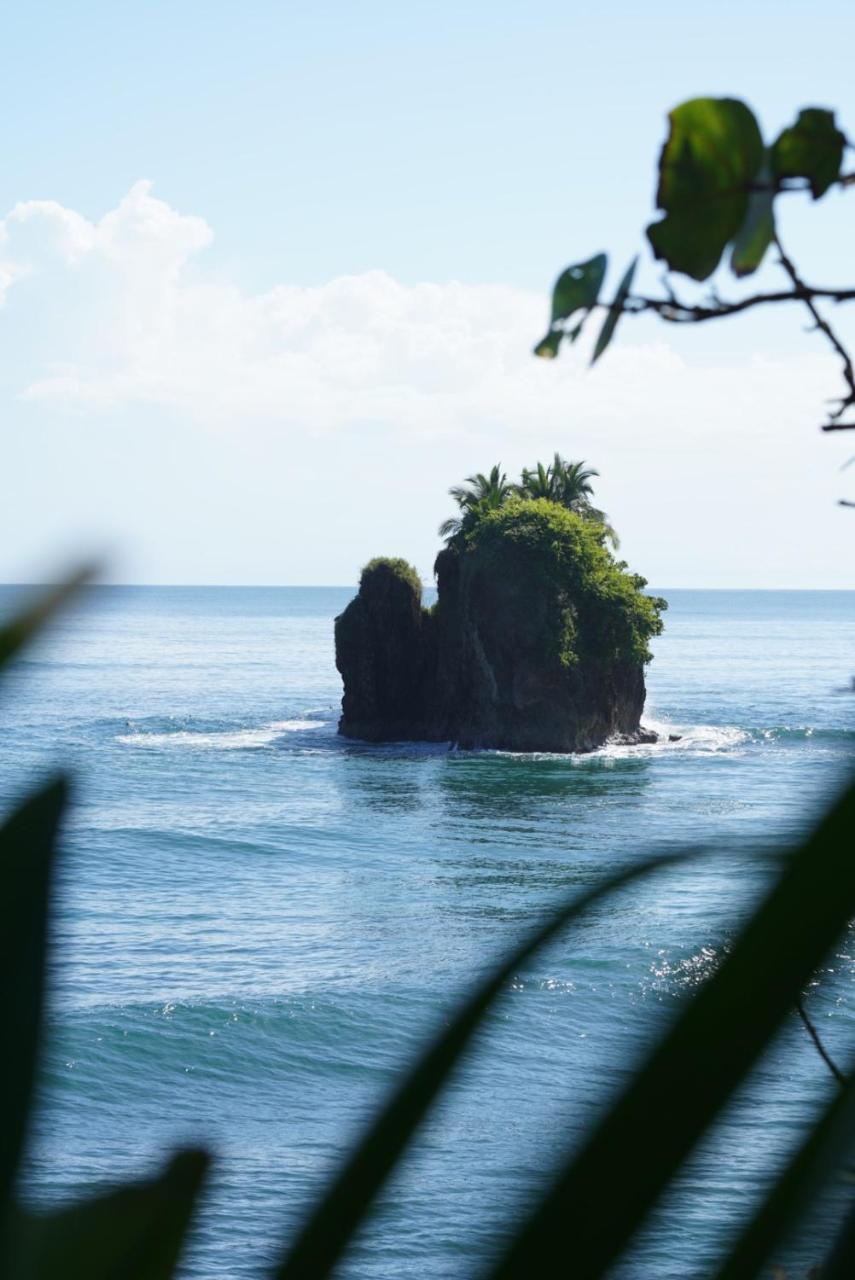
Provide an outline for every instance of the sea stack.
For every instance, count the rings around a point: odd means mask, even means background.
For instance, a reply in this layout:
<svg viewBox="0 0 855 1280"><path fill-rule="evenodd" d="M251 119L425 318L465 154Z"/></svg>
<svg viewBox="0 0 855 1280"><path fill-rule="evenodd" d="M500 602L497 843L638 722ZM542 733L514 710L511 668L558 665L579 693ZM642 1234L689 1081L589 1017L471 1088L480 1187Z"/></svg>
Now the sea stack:
<svg viewBox="0 0 855 1280"><path fill-rule="evenodd" d="M546 499L511 498L498 508L484 513L475 526L440 553L435 566L439 599L425 609L418 574L404 560L379 558L364 567L357 595L335 622L336 663L345 684L339 733L368 741L451 741L464 748L491 748L527 752L587 752L613 740L633 744L657 739L640 724L645 700L644 668L650 657L648 641L660 631L663 601L644 594L645 579L629 572L606 548L601 527Z"/></svg>

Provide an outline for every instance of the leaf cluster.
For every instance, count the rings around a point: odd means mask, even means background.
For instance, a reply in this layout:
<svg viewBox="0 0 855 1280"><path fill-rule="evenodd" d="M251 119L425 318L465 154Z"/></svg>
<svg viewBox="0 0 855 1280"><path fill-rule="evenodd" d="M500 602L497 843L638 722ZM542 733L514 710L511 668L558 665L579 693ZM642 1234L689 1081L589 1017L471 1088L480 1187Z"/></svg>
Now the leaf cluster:
<svg viewBox="0 0 855 1280"><path fill-rule="evenodd" d="M738 279L755 273L771 245L778 242L775 214L776 198L794 190L808 190L816 201L836 185L849 186L850 178L841 171L848 142L830 109L807 107L769 143L765 142L755 115L743 101L730 98L694 98L678 106L668 115L668 133L659 157L656 204L663 217L647 226L647 238L654 254L669 270L703 282L715 272L729 246L731 271ZM793 290L785 295L763 295L746 303L722 304L716 298L706 307L680 304L670 290L664 299L639 298L632 293L637 257L625 270L610 302L600 299L608 264L607 254L600 253L563 271L553 287L548 333L534 348L536 356L554 359L564 341L575 343L592 311L605 306L606 314L590 360L595 363L611 342L620 317L628 311L654 310L665 320L691 322L728 314L765 301L808 301L823 294L840 298L840 291L811 290L792 274ZM848 387L855 403L855 381Z"/></svg>
<svg viewBox="0 0 855 1280"><path fill-rule="evenodd" d="M548 499L512 495L501 508L484 513L466 538L466 551L474 553L480 565L499 565L504 573L514 575L535 598L554 599L552 648L565 666L575 665L583 656L606 665L628 657L643 662L650 661L649 641L662 630L661 612L668 606L663 599L645 594L646 579L627 571L625 563L616 561L604 545L604 533L598 524Z"/></svg>
<svg viewBox="0 0 855 1280"><path fill-rule="evenodd" d="M583 461L572 462L563 459L557 451L549 465L537 462L533 468L523 468L519 483L509 482L499 463L494 465L488 475L478 473L467 478L463 485L452 487L448 492L458 504L460 515L446 519L439 527L439 534L451 545L462 546L467 537L487 514L502 507L513 496L544 499L569 509L598 525L603 536L617 549L619 540L605 513L592 504L593 488L591 480L600 474Z"/></svg>
<svg viewBox="0 0 855 1280"><path fill-rule="evenodd" d="M407 584L413 591L418 601L422 600L423 584L417 571L411 564L401 557L383 557L373 557L362 569L360 577L360 588L370 583L372 579L383 576L390 577Z"/></svg>

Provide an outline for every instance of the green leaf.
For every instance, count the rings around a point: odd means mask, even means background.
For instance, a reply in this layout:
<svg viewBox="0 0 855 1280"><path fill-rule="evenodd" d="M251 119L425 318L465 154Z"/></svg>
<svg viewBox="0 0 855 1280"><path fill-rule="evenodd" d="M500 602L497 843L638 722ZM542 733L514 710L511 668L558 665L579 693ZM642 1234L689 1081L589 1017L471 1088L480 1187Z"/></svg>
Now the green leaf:
<svg viewBox="0 0 855 1280"><path fill-rule="evenodd" d="M550 330L541 341L534 349L534 354L542 358L552 359L557 356L560 344L564 336L563 332L559 329L554 330Z"/></svg>
<svg viewBox="0 0 855 1280"><path fill-rule="evenodd" d="M815 971L855 913L855 860L852 856L852 831L855 824L855 787L851 787L805 843L790 856L774 886L738 936L728 956L671 1027L587 1137L580 1151L568 1160L492 1272L492 1280L516 1280L549 1273L555 1257L571 1257L574 1280L593 1280L603 1276L621 1254L701 1136L706 1132L771 1041Z"/></svg>
<svg viewBox="0 0 855 1280"><path fill-rule="evenodd" d="M62 583L46 591L31 605L13 620L0 627L0 667L12 659L25 644L64 606L80 587L94 576L95 570L90 566L84 566Z"/></svg>
<svg viewBox="0 0 855 1280"><path fill-rule="evenodd" d="M771 192L757 192L752 194L746 219L733 245L731 260L731 269L737 277L741 278L753 273L760 265L767 249L775 237L775 225L773 207L773 196Z"/></svg>
<svg viewBox="0 0 855 1280"><path fill-rule="evenodd" d="M855 1080L850 1076L828 1105L782 1173L777 1178L770 1192L740 1236L717 1275L717 1280L752 1280L759 1275L775 1249L780 1247L829 1177L837 1171L849 1153L855 1132Z"/></svg>
<svg viewBox="0 0 855 1280"><path fill-rule="evenodd" d="M581 309L590 310L597 302L607 268L607 255L599 254L588 260L569 267L560 275L553 288L550 323L552 328L557 323L568 319L577 311Z"/></svg>
<svg viewBox="0 0 855 1280"><path fill-rule="evenodd" d="M595 363L610 344L631 288L638 260L637 255L629 265L619 285L596 342L590 365Z"/></svg>
<svg viewBox="0 0 855 1280"><path fill-rule="evenodd" d="M171 1280L208 1162L206 1153L192 1150L177 1154L160 1176L121 1188L52 1213L29 1214L15 1213L8 1280L105 1280Z"/></svg>
<svg viewBox="0 0 855 1280"><path fill-rule="evenodd" d="M542 358L552 359L557 355L561 341L565 336L571 343L576 341L582 329L586 316L597 303L607 267L607 255L599 254L589 260L569 267L560 275L553 288L549 331L534 349L534 354ZM564 328L564 323L580 310L584 312L578 323L569 331Z"/></svg>
<svg viewBox="0 0 855 1280"><path fill-rule="evenodd" d="M15 1176L25 1134L32 1095L44 989L49 897L58 825L67 800L67 782L60 778L29 797L0 828L0 1007L3 1019L3 1050L0 1056L0 1206L6 1201Z"/></svg>
<svg viewBox="0 0 855 1280"><path fill-rule="evenodd" d="M612 876L599 885L564 905L499 965L470 995L447 1027L419 1058L347 1159L324 1196L306 1220L295 1242L275 1273L276 1280L321 1280L329 1275L355 1233L436 1096L446 1084L487 1010L521 966L571 922L581 917L594 904L620 888L663 867L680 864L697 855L691 854L651 858Z"/></svg>
<svg viewBox="0 0 855 1280"><path fill-rule="evenodd" d="M648 227L647 234L656 257L665 260L670 268L702 281L716 269L727 243L737 234L746 217L749 191L762 162L764 150L759 128L751 110L740 100L701 98L688 101L669 113L670 129L660 157L657 207L665 212L666 218Z"/></svg>
<svg viewBox="0 0 855 1280"><path fill-rule="evenodd" d="M846 137L836 126L834 112L819 108L807 108L800 111L795 125L782 131L772 148L772 171L776 178L804 177L808 179L814 200L820 198L840 176Z"/></svg>

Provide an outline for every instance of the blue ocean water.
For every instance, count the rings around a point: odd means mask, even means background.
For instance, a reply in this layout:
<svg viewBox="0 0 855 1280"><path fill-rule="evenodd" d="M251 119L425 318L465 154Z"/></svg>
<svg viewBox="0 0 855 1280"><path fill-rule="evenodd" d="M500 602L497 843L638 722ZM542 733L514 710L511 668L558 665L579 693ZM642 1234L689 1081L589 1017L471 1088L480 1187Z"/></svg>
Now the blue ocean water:
<svg viewBox="0 0 855 1280"><path fill-rule="evenodd" d="M574 932L519 973L341 1273L357 1280L412 1273L444 1279L477 1273L562 1152L573 1144L684 995L708 971L768 874L764 851L799 834L852 765L854 697L850 692L855 593L664 591L671 605L649 674L648 721L683 735L678 743L568 757L456 752L418 745L366 746L336 737L340 684L333 664L332 621L352 594L347 588L103 588L57 625L6 678L0 746L0 799L6 804L56 765L74 771L77 798L63 856L41 1107L25 1171L27 1196L35 1204L64 1202L82 1186L150 1170L168 1146L203 1141L218 1157L183 1272L196 1280L260 1276L400 1070L477 974L552 903L656 849L708 845L704 861L639 884L597 908ZM762 1190L770 1162L789 1151L832 1084L796 1017L639 1242L626 1276L662 1279L708 1275L718 1243L731 1234ZM853 958L847 942L809 1001L829 1049L844 1059L851 1040ZM822 1218L814 1235L794 1245L794 1266L817 1261ZM23 588L1 588L0 615L22 603Z"/></svg>

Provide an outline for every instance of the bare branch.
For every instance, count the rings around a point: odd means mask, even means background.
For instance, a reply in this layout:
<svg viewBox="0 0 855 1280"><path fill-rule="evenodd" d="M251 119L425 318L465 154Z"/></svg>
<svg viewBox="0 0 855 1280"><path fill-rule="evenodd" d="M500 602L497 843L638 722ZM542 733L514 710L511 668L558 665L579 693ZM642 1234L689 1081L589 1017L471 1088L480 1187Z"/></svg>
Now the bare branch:
<svg viewBox="0 0 855 1280"><path fill-rule="evenodd" d="M807 1013L801 998L795 1002L797 1011L820 1056L837 1082L842 1088L847 1082L846 1076L840 1070L831 1057L824 1045L814 1024Z"/></svg>
<svg viewBox="0 0 855 1280"><path fill-rule="evenodd" d="M806 297L824 299L837 303L855 300L855 288L831 289L808 286L801 283L801 288L755 294L741 300L727 301L717 297L715 305L698 305L681 302L671 290L667 299L652 298L640 295L630 295L624 310L631 313L654 312L663 319L672 323L696 323L723 318L763 305L792 302L804 303Z"/></svg>
<svg viewBox="0 0 855 1280"><path fill-rule="evenodd" d="M816 305L816 295L801 279L793 263L784 250L777 233L773 239L778 251L780 263L792 282L796 293L800 296L811 316L817 329L822 332L841 361L844 381L847 389L846 395L840 398L835 409L829 414L829 421L825 429L851 429L853 424L843 424L841 420L846 410L855 405L855 370L850 354Z"/></svg>
<svg viewBox="0 0 855 1280"><path fill-rule="evenodd" d="M792 281L793 289L758 293L739 300L727 301L713 291L707 304L694 304L681 301L674 292L671 281L667 277L662 281L667 297L653 298L642 295L630 295L624 305L623 312L631 314L654 313L667 323L690 324L725 318L764 305L796 302L806 307L813 322L812 327L822 332L841 361L846 393L833 401L835 405L822 429L828 431L855 429L855 422L843 420L844 414L855 406L855 367L847 349L816 305L818 299L836 303L855 301L855 288L822 288L809 285L800 277L776 235L775 240L781 265ZM597 303L598 308L611 304Z"/></svg>

